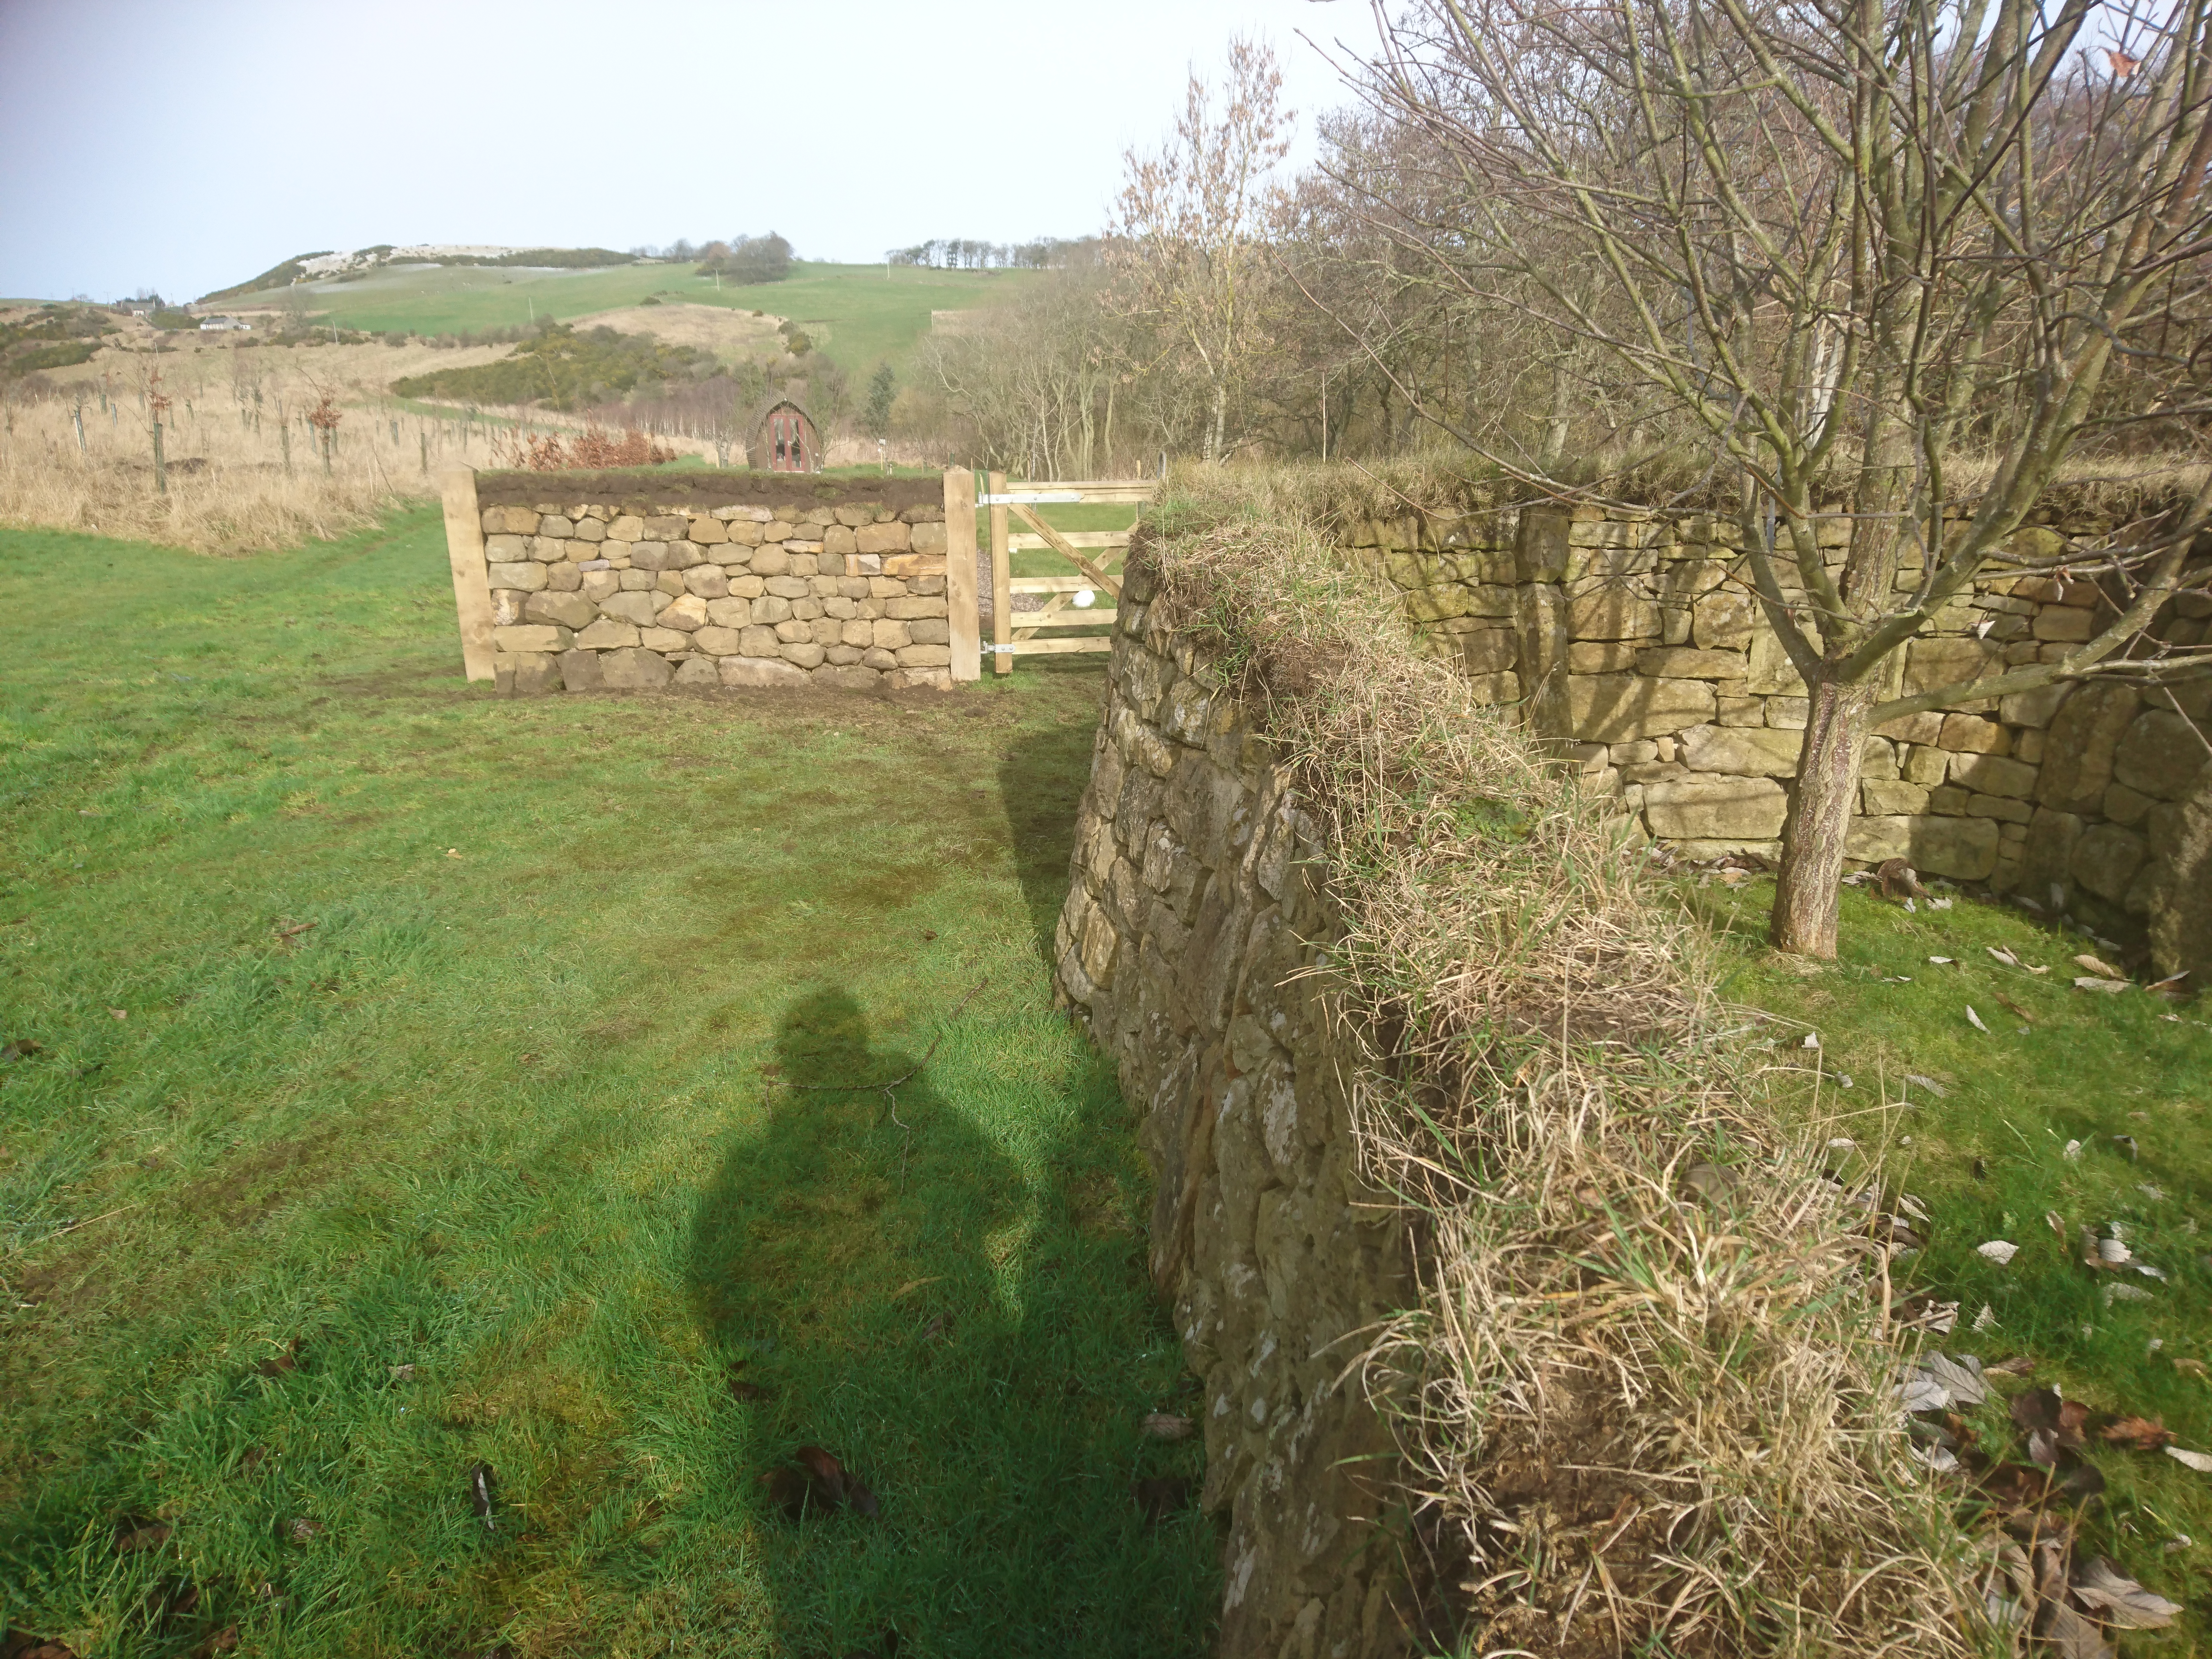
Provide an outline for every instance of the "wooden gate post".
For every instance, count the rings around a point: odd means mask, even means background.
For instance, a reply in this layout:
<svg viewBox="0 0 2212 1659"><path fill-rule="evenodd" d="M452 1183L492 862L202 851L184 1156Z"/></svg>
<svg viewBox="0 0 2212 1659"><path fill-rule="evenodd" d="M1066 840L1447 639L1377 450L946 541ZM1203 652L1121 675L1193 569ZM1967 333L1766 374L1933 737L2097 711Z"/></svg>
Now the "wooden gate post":
<svg viewBox="0 0 2212 1659"><path fill-rule="evenodd" d="M476 489L476 470L465 465L447 468L440 476L447 538L466 679L489 682L495 679L492 612L482 524Z"/></svg>
<svg viewBox="0 0 2212 1659"><path fill-rule="evenodd" d="M1012 642L1012 606L1008 508L1001 501L990 507L989 530L994 609L993 642L1002 648ZM998 676L1010 673L1014 666L1012 653L1001 649L993 653L994 671ZM994 471L988 475L988 491L993 496L1004 496L1007 492L1006 474Z"/></svg>
<svg viewBox="0 0 2212 1659"><path fill-rule="evenodd" d="M944 479L944 506L946 543L946 585L951 678L956 683L980 679L980 634L976 562L976 505L974 473L963 467L946 471Z"/></svg>

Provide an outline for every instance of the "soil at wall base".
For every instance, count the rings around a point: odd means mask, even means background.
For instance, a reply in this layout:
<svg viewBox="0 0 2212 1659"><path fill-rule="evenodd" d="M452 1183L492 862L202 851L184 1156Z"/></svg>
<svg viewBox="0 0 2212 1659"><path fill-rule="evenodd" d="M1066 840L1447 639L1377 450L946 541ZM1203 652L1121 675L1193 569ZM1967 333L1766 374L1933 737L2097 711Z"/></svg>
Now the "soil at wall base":
<svg viewBox="0 0 2212 1659"><path fill-rule="evenodd" d="M528 471L487 471L477 475L477 491L479 506L531 506L544 501L613 502L641 514L672 506L716 507L737 503L824 507L864 502L900 512L914 507L942 506L944 488L939 478L833 479L814 475L733 469L673 472L662 475L637 471L539 472Z"/></svg>

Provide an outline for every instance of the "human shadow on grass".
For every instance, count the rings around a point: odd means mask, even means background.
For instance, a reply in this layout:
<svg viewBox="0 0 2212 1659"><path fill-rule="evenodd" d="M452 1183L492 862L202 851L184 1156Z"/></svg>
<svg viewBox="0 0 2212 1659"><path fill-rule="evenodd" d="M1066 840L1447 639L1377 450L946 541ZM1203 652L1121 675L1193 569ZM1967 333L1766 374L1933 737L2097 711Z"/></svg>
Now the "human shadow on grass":
<svg viewBox="0 0 2212 1659"><path fill-rule="evenodd" d="M1146 1289L1134 1231L1111 1220L1133 1208L1121 1116L1104 1073L1088 1066L1066 1085L1082 1096L1065 1143L1012 1158L910 1054L872 1044L863 1012L845 992L823 989L796 1000L778 1021L765 1123L733 1143L699 1206L690 1253L696 1307L729 1372L741 1455L727 1473L775 1607L784 1650L797 1655L879 1651L882 1632L897 1630L902 1656L1194 1655L1208 1650L1218 1582L1212 1531L1190 1513L1148 1528L1131 1497L1136 1477L1197 1474L1199 1448L1141 1439L1138 1419L1171 1396L1179 1367L1173 1338ZM794 1517L762 1479L808 1444L830 1451L867 1484L880 1513L811 1503ZM851 1088L914 1074L893 1091Z"/></svg>
<svg viewBox="0 0 2212 1659"><path fill-rule="evenodd" d="M1054 962L1054 933L1068 890L1078 816L1090 779L1097 728L1095 720L1032 732L1010 744L1000 766L1000 798L1005 805L1018 880L1039 951L1049 968Z"/></svg>

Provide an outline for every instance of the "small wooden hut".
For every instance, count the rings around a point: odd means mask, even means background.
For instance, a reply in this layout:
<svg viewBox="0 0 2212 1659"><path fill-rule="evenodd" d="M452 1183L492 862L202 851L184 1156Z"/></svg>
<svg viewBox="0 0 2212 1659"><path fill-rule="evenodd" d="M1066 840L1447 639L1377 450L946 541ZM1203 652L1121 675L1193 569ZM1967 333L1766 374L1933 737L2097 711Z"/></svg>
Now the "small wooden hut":
<svg viewBox="0 0 2212 1659"><path fill-rule="evenodd" d="M753 469L800 472L817 471L823 464L817 425L804 407L788 398L779 398L768 404L754 420L747 448L747 465Z"/></svg>

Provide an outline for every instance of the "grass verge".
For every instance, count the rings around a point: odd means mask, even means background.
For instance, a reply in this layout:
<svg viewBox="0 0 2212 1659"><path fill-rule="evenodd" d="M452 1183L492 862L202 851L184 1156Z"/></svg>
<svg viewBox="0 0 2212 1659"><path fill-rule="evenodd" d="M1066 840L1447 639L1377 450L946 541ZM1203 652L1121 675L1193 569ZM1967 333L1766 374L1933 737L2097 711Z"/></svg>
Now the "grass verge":
<svg viewBox="0 0 2212 1659"><path fill-rule="evenodd" d="M233 1630L257 1654L848 1654L897 1629L906 1655L1203 1652L1218 1589L1211 1535L1195 1516L1144 1525L1129 1480L1190 1469L1197 1450L1141 1438L1139 1417L1177 1397L1180 1352L1143 1284L1141 1172L1110 1077L1050 1008L1045 958L1097 715L1096 671L1030 666L1007 684L911 703L838 696L490 698L459 679L439 523L418 511L343 543L226 562L64 534L0 533L0 601L24 623L0 705L0 1624L103 1656L186 1655ZM867 1478L883 1513L784 1516L757 1480L803 1443L829 1447ZM471 1501L476 1466L490 1469L490 1528ZM896 1093L826 1088L895 1078L930 1058Z"/></svg>
<svg viewBox="0 0 2212 1659"><path fill-rule="evenodd" d="M2094 994L2072 988L2086 940L2047 931L2015 911L1960 897L1944 910L1903 908L1855 889L1844 891L1839 960L1819 967L1774 955L1762 942L1772 883L1756 878L1733 888L1710 882L1689 896L1720 943L1723 995L1799 1022L1821 1042L1808 1052L1796 1024L1773 1044L1775 1075L1831 1140L1837 1172L1911 1194L1926 1211L1924 1249L1897 1265L1900 1292L1959 1304L1958 1325L1942 1346L1993 1362L2027 1359L2033 1376L2002 1377L1994 1400L1967 1416L1984 1457L2027 1462L2026 1434L2008 1414L2011 1396L2049 1385L2093 1409L2079 1453L2103 1477L2102 1494L2078 1510L2077 1554L2098 1554L2186 1610L2169 1630L2126 1637L2123 1651L2201 1654L2212 1647L2212 1476L2102 1432L2126 1418L2155 1420L2185 1449L2212 1453L2212 1017L2203 999L2177 1006L2141 991ZM2108 1237L2117 1229L2134 1257L2165 1276L2083 1265L2080 1230ZM1992 1242L2020 1247L2004 1263L1978 1254Z"/></svg>

